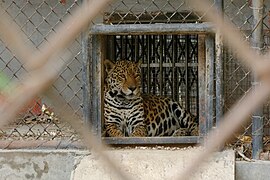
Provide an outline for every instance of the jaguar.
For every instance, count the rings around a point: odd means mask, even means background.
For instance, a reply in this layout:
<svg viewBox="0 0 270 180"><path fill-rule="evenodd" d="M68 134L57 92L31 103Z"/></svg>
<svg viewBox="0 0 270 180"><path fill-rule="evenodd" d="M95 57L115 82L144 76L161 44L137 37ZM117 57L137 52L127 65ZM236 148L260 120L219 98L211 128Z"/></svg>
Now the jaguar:
<svg viewBox="0 0 270 180"><path fill-rule="evenodd" d="M104 128L106 136L113 137L143 137L150 136L148 137L157 136L184 136L189 135L194 136L198 136L198 119L186 110L177 102L167 97L152 95L142 94L141 89L141 62L134 62L126 60L117 60L115 63L107 59L104 62L105 79L104 84Z"/></svg>

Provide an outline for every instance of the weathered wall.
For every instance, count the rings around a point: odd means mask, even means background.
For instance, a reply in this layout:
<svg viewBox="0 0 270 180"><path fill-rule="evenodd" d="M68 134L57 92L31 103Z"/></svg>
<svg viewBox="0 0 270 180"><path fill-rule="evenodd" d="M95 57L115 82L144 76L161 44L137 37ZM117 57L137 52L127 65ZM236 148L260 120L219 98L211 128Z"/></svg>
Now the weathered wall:
<svg viewBox="0 0 270 180"><path fill-rule="evenodd" d="M60 150L56 151L44 150L0 150L0 179L10 179L14 180L19 179L31 179L54 180L86 180L93 179L97 180L110 179L118 179L110 169L99 162L100 157L92 154L86 151L70 151ZM184 168L187 164L193 158L195 154L200 153L200 150L192 148L192 149L169 150L161 149L128 149L112 150L106 151L110 156L121 164L121 169L132 175L136 179L149 179L153 180L162 179L171 179ZM200 170L195 179L225 179L227 180L234 179L234 151L224 151L226 152L218 153L210 162L206 162L208 166Z"/></svg>
<svg viewBox="0 0 270 180"><path fill-rule="evenodd" d="M191 148L193 149L169 150L138 149L136 150L117 150L109 151L108 154L121 164L121 169L126 172L132 175L135 179L142 180L149 179L154 180L173 179L190 163L192 159L196 154L200 153L201 149L197 149ZM199 170L197 174L192 179L197 179L206 180L204 179L233 180L234 178L234 164L235 164L233 151L226 151L221 153L216 154L214 158L207 162L205 166ZM116 180L120 178L116 177L114 172L107 167L102 166L97 162L97 158L92 155L90 155L83 158L80 163L77 167L74 174L74 180L102 179Z"/></svg>
<svg viewBox="0 0 270 180"><path fill-rule="evenodd" d="M241 162L237 162L236 171L236 176L235 174L236 180L256 180L254 179L263 180L269 180L270 178L270 161L257 161L253 162L239 161Z"/></svg>
<svg viewBox="0 0 270 180"><path fill-rule="evenodd" d="M101 158L92 154L87 151L67 150L0 150L0 179L7 180L35 179L44 180L87 180L91 179L98 180L111 180L118 179L113 171L99 162ZM185 149L170 149L158 148L152 149L146 148L142 149L126 149L108 150L107 154L117 162L120 162L122 170L130 174L137 179L149 179L153 180L164 179L171 179L185 167L191 161L195 154L200 153L200 149L189 148ZM230 150L218 153L209 161L207 161L206 166L200 169L194 179L212 180L228 180L232 179L241 180L251 180L256 179L265 180L269 180L270 162L266 161L245 162L241 161L235 162L234 151Z"/></svg>
<svg viewBox="0 0 270 180"><path fill-rule="evenodd" d="M14 180L31 179L54 180L69 180L74 167L76 157L80 157L79 152L65 151L54 151L22 150L2 150L0 153L0 180Z"/></svg>

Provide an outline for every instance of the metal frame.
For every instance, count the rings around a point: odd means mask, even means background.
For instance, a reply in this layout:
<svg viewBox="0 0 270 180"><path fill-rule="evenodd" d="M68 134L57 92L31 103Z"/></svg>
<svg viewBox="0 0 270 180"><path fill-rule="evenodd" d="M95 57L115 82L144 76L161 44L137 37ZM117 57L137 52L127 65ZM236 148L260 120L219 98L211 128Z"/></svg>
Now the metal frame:
<svg viewBox="0 0 270 180"><path fill-rule="evenodd" d="M253 48L257 49L258 53L260 53L263 47L263 21L264 1L262 0L253 0L252 2L253 8L252 6L254 19L253 22L253 27L254 29L252 33L252 37L251 41L252 45ZM259 107L256 112L252 115L252 158L255 159L259 159L259 156L262 151L263 147L263 127L264 123L263 116L263 108ZM260 82L258 79L256 74L253 74L253 76L252 85L255 90L259 85L260 87Z"/></svg>
<svg viewBox="0 0 270 180"><path fill-rule="evenodd" d="M198 34L213 33L214 31L214 26L210 23L205 22L203 23L194 23L172 24L166 24L164 27L164 24L135 24L137 25L131 24L111 25L107 25L101 24L92 26L91 31L90 29L90 34L95 35L113 35L117 34L122 35L126 35L147 34L160 34L164 33L169 34L192 34L190 33Z"/></svg>
<svg viewBox="0 0 270 180"><path fill-rule="evenodd" d="M108 144L123 144L127 145L136 144L144 145L151 144L161 144L165 145L174 144L192 144L199 143L202 141L202 137L198 136L185 136L181 137L145 137L141 138L131 137L118 138L110 137L103 137L104 142Z"/></svg>
<svg viewBox="0 0 270 180"><path fill-rule="evenodd" d="M221 118L224 112L224 95L223 90L224 92L223 83L224 85L223 76L223 39L221 33L218 31L217 30L215 37L215 51L216 55L215 66L215 86L216 108L215 110L216 114L216 126L218 127ZM223 17L223 0L216 0L216 2L215 3L217 8Z"/></svg>
<svg viewBox="0 0 270 180"><path fill-rule="evenodd" d="M103 77L103 53L102 48L104 48L104 46L102 46L104 39L99 35L97 36L92 36L92 46L93 44L92 53L92 94L93 92L92 99L93 97L92 102L93 103L92 110L92 123L94 130L94 132L96 132L97 137L101 137L102 131L101 127L103 116L102 117L103 111L103 85L102 81Z"/></svg>
<svg viewBox="0 0 270 180"><path fill-rule="evenodd" d="M89 44L90 46L88 35L86 32L83 32L81 36L82 40L82 55L83 53L82 62L82 77L83 83L82 81L83 97L83 112L84 124L85 122L88 126L89 124L89 117L91 116L90 113L91 113L90 110L91 105L89 101L90 97L91 93L92 94L90 86L90 68L89 64L93 64L90 62L89 61Z"/></svg>
<svg viewBox="0 0 270 180"><path fill-rule="evenodd" d="M205 110L211 107L213 112L213 105L208 107L204 105L209 96L209 90L205 87L210 87L205 82L213 82L213 75L209 76L206 70L206 65L213 69L214 52L214 43L207 43L204 38L206 34L212 33L213 29L211 23L191 24L186 24L166 24L166 26L160 24L144 25L146 24L134 25L116 25L118 26L110 25L94 25L90 31L90 37L92 40L92 84L92 104L92 117L91 115L93 129L96 131L97 137L101 138L108 144L173 144L198 143L201 141L201 137L207 133L209 129L209 124L211 120L212 116L208 116ZM102 85L103 73L104 46L106 39L106 35L129 34L127 35L144 34L199 34L199 41L204 40L198 44L203 44L199 50L198 64L199 76L199 98L200 100L199 105L201 109L199 116L201 136L169 137L155 137L133 138L128 137L126 138L122 138L102 137L102 114L103 109L102 105L103 99L103 83ZM206 52L205 47L212 49L208 55L202 52ZM205 62L206 58L204 57L210 57L208 63ZM208 104L212 102L211 100Z"/></svg>
<svg viewBox="0 0 270 180"><path fill-rule="evenodd" d="M215 52L215 48L214 37L209 34L207 34L205 40L205 46L206 66L206 88L205 90L207 93L206 101L205 106L206 104L207 118L206 127L207 131L211 130L213 128L214 114L214 96L215 98L214 91L214 70Z"/></svg>

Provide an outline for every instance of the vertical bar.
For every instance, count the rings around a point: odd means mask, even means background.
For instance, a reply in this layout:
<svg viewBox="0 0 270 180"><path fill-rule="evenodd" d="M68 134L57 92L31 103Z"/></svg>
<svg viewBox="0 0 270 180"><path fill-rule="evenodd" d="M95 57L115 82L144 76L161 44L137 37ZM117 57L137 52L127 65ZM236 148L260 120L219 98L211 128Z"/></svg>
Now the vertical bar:
<svg viewBox="0 0 270 180"><path fill-rule="evenodd" d="M146 37L148 36L144 35L138 35L138 41L140 42L139 47L139 52L141 56L142 62L145 63L147 59L147 52L146 54L147 50L147 42Z"/></svg>
<svg viewBox="0 0 270 180"><path fill-rule="evenodd" d="M189 93L188 84L189 86L188 77L189 77L188 74L188 69L189 53L189 35L185 35L185 86L186 84L185 93L185 101L186 109L189 110L190 110L189 99Z"/></svg>
<svg viewBox="0 0 270 180"><path fill-rule="evenodd" d="M154 66L150 68L152 68L152 74L151 72L152 78L154 83L150 85L152 86L152 92L153 94L157 94L159 86L157 78L158 78L156 74L157 74L156 67L155 68L156 63L158 63L157 59L156 55L157 57L158 42L159 40L158 35L153 35L151 40L152 49L153 62L152 62Z"/></svg>
<svg viewBox="0 0 270 180"><path fill-rule="evenodd" d="M263 15L264 9L263 0L252 0L252 7L254 19L253 20L253 30L251 44L252 42L252 47L255 48L260 54L262 47L263 49ZM252 158L255 159L259 159L259 154L261 153L263 146L262 137L263 139L263 108L259 107L252 117ZM255 73L253 76L253 81L252 83L253 89L257 89L258 86L260 86L260 82L259 82L257 77Z"/></svg>
<svg viewBox="0 0 270 180"><path fill-rule="evenodd" d="M133 46L134 44L135 39L135 35L130 35L129 38L129 45L130 45L128 49L130 49L131 59L133 61L135 61L135 48L137 47Z"/></svg>
<svg viewBox="0 0 270 180"><path fill-rule="evenodd" d="M200 111L199 106L200 99L199 94L199 79L200 81L199 77L198 68L198 64L197 66L197 75L196 90L196 116L200 115L199 114L199 109ZM197 60L197 64L198 63L199 55L198 56L199 48L199 37L200 36L196 35L197 47L196 46L197 50L197 58L196 56Z"/></svg>
<svg viewBox="0 0 270 180"><path fill-rule="evenodd" d="M160 57L159 66L160 73L159 74L159 95L163 95L163 64L164 58L163 58L165 54L163 50L164 50L164 39L165 39L163 35L159 35L159 39L160 45L159 53Z"/></svg>
<svg viewBox="0 0 270 180"><path fill-rule="evenodd" d="M215 72L216 74L216 126L219 126L220 120L223 114L224 99L223 84L224 83L223 80L223 41L221 33L218 30L215 35L215 42L216 60ZM215 0L216 6L222 16L223 14L223 0Z"/></svg>
<svg viewBox="0 0 270 180"><path fill-rule="evenodd" d="M150 88L151 90L150 83L150 69L151 71L150 67L151 53L151 44L150 39L151 41L151 35L147 35L146 38L147 36L147 93L150 94Z"/></svg>
<svg viewBox="0 0 270 180"><path fill-rule="evenodd" d="M106 45L107 51L103 53L106 54L106 58L107 58L111 60L116 60L115 49L115 43L114 45L115 39L114 41L115 36L109 35L103 38L106 38L107 43Z"/></svg>
<svg viewBox="0 0 270 180"><path fill-rule="evenodd" d="M125 54L124 59L127 60L128 60L128 44L129 38L128 40L128 35L125 35L124 37L125 41L123 43L125 48L124 52L125 50Z"/></svg>
<svg viewBox="0 0 270 180"><path fill-rule="evenodd" d="M124 57L124 46L123 39L123 35L120 35L120 44L121 50L120 59L123 60L124 59L123 55Z"/></svg>
<svg viewBox="0 0 270 180"><path fill-rule="evenodd" d="M114 55L112 60L115 61L116 61L117 57L117 56L119 53L119 48L117 53L117 47L116 47L118 42L117 41L117 36L115 36L117 35L113 36L113 43L114 51Z"/></svg>
<svg viewBox="0 0 270 180"><path fill-rule="evenodd" d="M215 57L214 48L214 39L211 35L207 35L205 40L206 56L206 95L207 99L206 104L207 107L206 108L208 112L208 115L206 120L207 122L207 128L208 132L213 126L214 112L213 106L214 90L214 55Z"/></svg>
<svg viewBox="0 0 270 180"><path fill-rule="evenodd" d="M102 79L103 71L103 64L102 59L103 61L102 47L102 37L98 35L93 35L92 38L92 73L93 81L92 90L93 94L92 107L92 120L93 128L94 132L96 132L97 137L101 137L102 122L103 116L102 118L103 106L103 97L102 99L103 89Z"/></svg>
<svg viewBox="0 0 270 180"><path fill-rule="evenodd" d="M177 70L175 66L175 64L177 60L177 44L176 39L177 35L172 35L172 44L173 42L172 49L172 97L176 99L174 100L178 100L178 92L176 90L177 85L176 80L177 82L176 76L177 78L176 74L176 70ZM177 96L176 94L177 92Z"/></svg>
<svg viewBox="0 0 270 180"><path fill-rule="evenodd" d="M199 123L200 135L202 136L206 135L207 131L206 121L207 117L206 100L207 99L206 94L206 68L205 49L205 35L203 34L199 34L198 37L198 72L199 90L198 88L199 94L199 100L200 98L199 104L199 108L200 110L198 115L199 117Z"/></svg>
<svg viewBox="0 0 270 180"><path fill-rule="evenodd" d="M182 66L181 68L180 64L182 64L181 57L182 50L181 45L182 37L185 35L177 35L176 44L177 50L176 55L178 59L177 59L179 64L180 65L175 64L177 69L176 72L176 85L177 101L178 101L182 103L181 101L183 101L181 97L180 93L184 93L182 92L180 92L181 87L180 87L182 79L181 76L181 72Z"/></svg>
<svg viewBox="0 0 270 180"><path fill-rule="evenodd" d="M139 35L135 35L132 37L135 37L135 43L134 41L135 45L134 43L135 47L135 56L134 54L135 58L135 61L138 62L139 60L143 61L141 60L143 59L139 59L139 43L138 38L139 40Z"/></svg>
<svg viewBox="0 0 270 180"><path fill-rule="evenodd" d="M89 44L90 46L88 34L89 33L83 32L81 36L82 46L82 81L83 101L83 113L84 123L88 126L90 126L91 117L90 106L90 100L92 92L91 93L90 80L90 72L91 72L90 67L91 62L88 62L92 59L90 58L89 57Z"/></svg>
<svg viewBox="0 0 270 180"><path fill-rule="evenodd" d="M221 12L223 11L223 0L215 0L215 4L218 10Z"/></svg>

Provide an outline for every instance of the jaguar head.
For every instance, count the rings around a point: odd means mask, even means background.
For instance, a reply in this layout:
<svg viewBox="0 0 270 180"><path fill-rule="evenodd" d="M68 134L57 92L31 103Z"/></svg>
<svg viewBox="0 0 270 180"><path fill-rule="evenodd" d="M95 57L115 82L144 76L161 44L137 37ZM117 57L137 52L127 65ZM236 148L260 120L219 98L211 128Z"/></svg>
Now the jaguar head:
<svg viewBox="0 0 270 180"><path fill-rule="evenodd" d="M109 92L113 95L117 96L120 98L130 99L134 99L140 96L141 94L141 71L140 67L141 63L135 63L130 61L124 60L116 61L114 64L113 62L109 60L105 60L104 62L106 75L105 82L106 87L108 92Z"/></svg>

